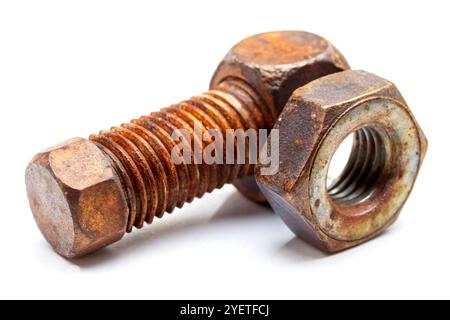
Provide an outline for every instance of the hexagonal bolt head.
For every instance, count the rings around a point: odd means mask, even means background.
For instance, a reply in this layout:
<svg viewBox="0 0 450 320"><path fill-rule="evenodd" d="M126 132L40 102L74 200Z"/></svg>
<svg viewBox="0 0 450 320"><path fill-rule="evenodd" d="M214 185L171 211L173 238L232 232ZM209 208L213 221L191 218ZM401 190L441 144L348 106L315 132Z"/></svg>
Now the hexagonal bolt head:
<svg viewBox="0 0 450 320"><path fill-rule="evenodd" d="M228 53L218 67L211 81L211 88L217 87L222 81L232 78L241 79L252 86L262 99L268 110L267 118L271 120L267 129L271 128L294 90L314 80L324 76L345 70L350 69L349 65L345 58L333 44L318 35L301 31L281 31L262 33L246 38L234 46ZM260 191L253 176L248 176L237 180L234 184L244 195L254 201L263 203L267 201Z"/></svg>
<svg viewBox="0 0 450 320"><path fill-rule="evenodd" d="M329 252L336 252L362 243L378 235L396 220L412 189L427 148L427 140L399 91L391 82L362 71L345 71L316 80L295 91L280 116L274 128L280 130L279 152L280 158L279 170L274 176L262 175L261 166L256 169L258 184L274 209L298 236ZM327 186L327 176L331 158L343 140L356 131L352 153L348 163L342 174L333 185Z"/></svg>
<svg viewBox="0 0 450 320"><path fill-rule="evenodd" d="M93 142L80 138L76 138L65 142L50 149L45 150L35 156L27 167L26 174L26 182L28 197L33 214L39 228L46 239L60 255L71 258L77 257L96 250L122 238L125 233L128 214L128 206L119 179L106 156Z"/></svg>

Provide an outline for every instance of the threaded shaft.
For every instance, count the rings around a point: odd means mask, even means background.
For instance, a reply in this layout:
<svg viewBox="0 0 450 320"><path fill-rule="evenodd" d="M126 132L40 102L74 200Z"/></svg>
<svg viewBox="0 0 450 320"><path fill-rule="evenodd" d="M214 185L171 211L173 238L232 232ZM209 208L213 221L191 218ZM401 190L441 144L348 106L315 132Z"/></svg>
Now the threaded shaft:
<svg viewBox="0 0 450 320"><path fill-rule="evenodd" d="M126 194L129 207L128 232L134 227L141 228L145 222L151 223L154 217L162 217L165 212L172 212L176 206L181 208L185 203L223 186L224 184L233 182L236 178L253 173L254 166L250 164L207 164L203 163L197 164L192 160L190 165L180 161L176 165L172 159L172 151L179 142L174 141L171 134L178 129L183 129L190 134L191 145L185 146L193 150L196 144L203 147L212 141L204 141L194 134L194 126L200 124L202 131L217 129L223 134L223 140L227 129L254 129L271 128L276 120L276 113L268 107L255 91L247 84L238 79L228 79L220 84L216 89L169 107L134 120L129 123L90 136L90 140L96 143L109 157L119 175ZM225 142L223 153L226 156Z"/></svg>

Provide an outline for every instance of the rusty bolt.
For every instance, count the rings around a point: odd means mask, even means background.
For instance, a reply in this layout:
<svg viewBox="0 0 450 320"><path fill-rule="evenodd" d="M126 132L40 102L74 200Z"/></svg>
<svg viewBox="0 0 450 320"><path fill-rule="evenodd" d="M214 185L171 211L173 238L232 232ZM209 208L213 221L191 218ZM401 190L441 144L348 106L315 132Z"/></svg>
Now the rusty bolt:
<svg viewBox="0 0 450 320"><path fill-rule="evenodd" d="M85 255L120 239L134 227L139 228L167 212L228 183L237 182L238 188L248 196L264 201L256 190L256 184L252 179L238 180L253 173L255 165L245 164L181 164L175 165L171 158L171 151L176 144L171 133L178 128L185 129L193 135L194 122L200 121L204 129L217 128L223 132L227 129L254 129L271 128L292 92L296 88L322 76L348 69L347 61L328 41L316 35L303 32L292 31L266 33L247 38L232 48L219 66L212 79L209 92L114 128L91 136L89 140L77 138L41 152L33 158L26 170L26 185L31 208L38 226L44 236L59 254L71 258ZM194 144L203 142L194 139Z"/></svg>
<svg viewBox="0 0 450 320"><path fill-rule="evenodd" d="M378 235L395 221L412 189L427 149L427 140L397 88L391 82L362 71L344 71L312 82L294 92L274 127L280 130L280 165L278 173L272 176L264 176L259 173L260 167L255 170L258 184L274 209L298 236L329 252L336 252L362 243ZM342 141L354 132L353 147L347 165L338 179L328 186L327 174L331 158Z"/></svg>

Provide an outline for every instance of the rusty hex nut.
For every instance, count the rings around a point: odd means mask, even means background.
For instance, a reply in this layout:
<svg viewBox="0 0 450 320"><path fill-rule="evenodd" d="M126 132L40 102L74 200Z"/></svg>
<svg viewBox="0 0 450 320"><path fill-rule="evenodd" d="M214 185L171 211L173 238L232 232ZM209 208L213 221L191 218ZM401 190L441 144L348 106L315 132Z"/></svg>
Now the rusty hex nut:
<svg viewBox="0 0 450 320"><path fill-rule="evenodd" d="M34 157L28 166L26 172L26 184L29 201L34 217L39 228L46 239L58 253L65 257L74 258L96 250L122 238L125 233L128 213L128 206L120 184L119 178L106 155L91 141L79 138L75 138L41 152Z"/></svg>
<svg viewBox="0 0 450 320"><path fill-rule="evenodd" d="M395 85L375 75L362 71L344 71L314 81L295 91L280 116L274 128L280 130L279 152L280 160L279 171L273 175L262 175L262 167L258 165L256 175L258 184L274 209L295 234L328 252L336 252L362 243L378 235L396 220L412 189L427 149L427 141L422 131ZM327 185L327 173L333 155L343 140L353 132L354 138L353 148L348 162L340 177L331 185Z"/></svg>
<svg viewBox="0 0 450 320"><path fill-rule="evenodd" d="M268 120L267 129L271 129L292 93L297 88L323 76L346 70L350 68L345 58L334 45L325 39L315 34L301 31L279 31L263 33L246 38L234 46L228 53L218 67L211 81L210 88L213 89L219 86L221 82L231 79L239 79L250 85L259 96L255 98L265 106L266 116ZM260 191L253 176L248 176L237 180L234 184L245 196L257 202L266 202L265 198Z"/></svg>

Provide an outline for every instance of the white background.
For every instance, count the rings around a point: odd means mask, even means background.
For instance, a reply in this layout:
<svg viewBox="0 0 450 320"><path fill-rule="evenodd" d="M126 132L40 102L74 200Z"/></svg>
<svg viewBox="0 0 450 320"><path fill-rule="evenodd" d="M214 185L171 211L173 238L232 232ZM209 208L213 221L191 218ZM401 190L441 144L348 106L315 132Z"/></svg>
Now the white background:
<svg viewBox="0 0 450 320"><path fill-rule="evenodd" d="M448 1L275 1L89 1L0 1L0 88L1 136L0 298L385 298L450 298L449 211L449 140L450 118L449 93L450 25ZM57 256L42 238L32 218L24 188L24 170L27 163L37 151L71 137L82 137L205 91L215 67L233 44L245 37L259 32L292 29L318 33L333 42L345 55L354 69L363 69L380 75L396 83L414 112L429 140L429 151L415 188L398 222L379 238L359 247L336 255L328 256L297 239L271 211L247 201L229 186L189 205L140 231L136 231L117 244L81 260L69 261Z"/></svg>

